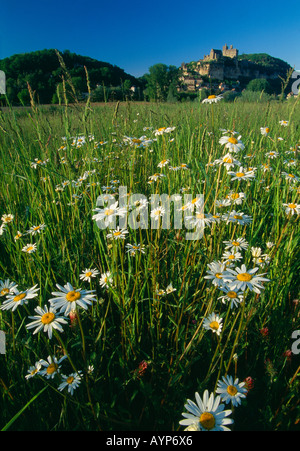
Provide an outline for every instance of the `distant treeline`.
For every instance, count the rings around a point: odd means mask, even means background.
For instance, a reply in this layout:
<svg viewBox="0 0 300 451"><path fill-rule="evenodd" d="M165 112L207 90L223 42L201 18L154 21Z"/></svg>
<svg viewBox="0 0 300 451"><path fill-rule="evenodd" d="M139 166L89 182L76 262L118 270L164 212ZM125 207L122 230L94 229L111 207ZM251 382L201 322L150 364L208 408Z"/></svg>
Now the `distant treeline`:
<svg viewBox="0 0 300 451"><path fill-rule="evenodd" d="M68 102L83 101L90 92L92 102L100 102L124 100L187 101L199 97L198 93L178 92L177 88L179 84L179 68L159 63L150 67L148 73L138 78L127 73L117 66L88 57L75 54L67 50L60 52L54 49L49 49L16 55L0 60L0 69L6 74L6 94L8 101L11 105L30 105L30 99L29 86L38 104L53 104L64 103L66 98ZM289 65L281 60L265 54L239 55L239 60L247 60L249 64L260 68L267 73L277 72L285 74ZM259 80L250 84L251 90L258 91L262 90L268 94L278 94L281 88L281 79L272 80ZM0 95L0 104L5 105L6 97ZM246 87L250 80L240 84Z"/></svg>
<svg viewBox="0 0 300 451"><path fill-rule="evenodd" d="M76 94L79 98L88 91L86 72L87 71L91 90L106 87L106 95L110 94L111 87L123 89L122 95L133 93L130 89L134 85L137 90L142 87L140 82L136 78L117 66L96 60L89 57L78 55L67 50L57 53L54 49L50 49L21 54L17 54L7 58L0 60L0 70L4 71L6 76L6 92L8 99L11 104L28 104L30 100L28 89L28 84L35 93L37 100L40 104L59 103L59 95L63 95L63 80L71 82ZM70 84L66 83L69 100L71 102L74 95L73 89L70 88ZM60 57L66 68L62 68ZM66 70L70 78L66 74Z"/></svg>

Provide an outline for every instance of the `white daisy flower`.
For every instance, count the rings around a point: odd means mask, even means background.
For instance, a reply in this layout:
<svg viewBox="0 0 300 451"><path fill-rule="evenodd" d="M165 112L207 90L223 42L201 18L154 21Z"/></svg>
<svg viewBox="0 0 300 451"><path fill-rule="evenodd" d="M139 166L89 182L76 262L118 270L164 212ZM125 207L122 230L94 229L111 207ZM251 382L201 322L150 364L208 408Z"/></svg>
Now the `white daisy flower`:
<svg viewBox="0 0 300 451"><path fill-rule="evenodd" d="M6 228L6 223L2 223L0 227L0 235L1 237L4 233Z"/></svg>
<svg viewBox="0 0 300 451"><path fill-rule="evenodd" d="M76 372L72 373L68 376L64 375L62 375L63 382L58 386L58 390L61 391L65 389L67 386L69 394L73 395L75 389L77 389L81 382L82 378L82 372L78 370L77 374Z"/></svg>
<svg viewBox="0 0 300 451"><path fill-rule="evenodd" d="M258 267L251 269L247 270L246 265L242 264L241 268L236 267L235 269L227 268L226 272L223 276L225 281L228 285L231 290L239 290L244 291L248 288L256 293L260 293L262 288L264 288L261 284L261 282L265 282L270 280L268 278L262 277L265 274L259 275L255 275L259 268Z"/></svg>
<svg viewBox="0 0 300 451"><path fill-rule="evenodd" d="M203 324L203 328L207 330L211 330L214 333L219 336L221 333L223 325L222 322L223 321L221 317L217 314L213 312L208 317L204 319Z"/></svg>
<svg viewBox="0 0 300 451"><path fill-rule="evenodd" d="M208 264L209 270L207 270L207 275L203 278L211 280L213 285L216 286L221 286L224 284L223 277L223 273L226 269L225 263L217 261L215 261Z"/></svg>
<svg viewBox="0 0 300 451"><path fill-rule="evenodd" d="M23 235L20 231L17 231L17 233L14 237L14 241L16 241L20 239Z"/></svg>
<svg viewBox="0 0 300 451"><path fill-rule="evenodd" d="M186 216L186 220L193 226L198 228L203 229L207 226L211 227L212 222L214 222L213 218L211 214L207 214L200 212L198 212L194 215L196 216Z"/></svg>
<svg viewBox="0 0 300 451"><path fill-rule="evenodd" d="M125 207L120 208L119 206L118 208L118 201L115 203L103 208L97 208L93 210L97 213L91 217L95 220L98 221L104 221L105 227L107 227L112 223L115 221L118 216L123 217L126 215L127 211Z"/></svg>
<svg viewBox="0 0 300 451"><path fill-rule="evenodd" d="M8 279L4 280L6 281L0 281L0 296L6 296L12 293L16 293L18 285L14 282L13 282Z"/></svg>
<svg viewBox="0 0 300 451"><path fill-rule="evenodd" d="M244 258L240 252L233 252L225 251L223 254L222 259L227 267L228 264L232 264L233 263L238 262Z"/></svg>
<svg viewBox="0 0 300 451"><path fill-rule="evenodd" d="M225 148L229 150L231 152L237 153L245 148L245 147L242 141L241 140L241 136L238 136L238 138L236 138L233 136L222 136L219 140L219 142L220 144L225 146Z"/></svg>
<svg viewBox="0 0 300 451"><path fill-rule="evenodd" d="M213 104L211 103L216 103L222 100L223 98L223 96L221 95L211 95L209 96L201 102L205 104L206 103Z"/></svg>
<svg viewBox="0 0 300 451"><path fill-rule="evenodd" d="M299 215L300 213L300 204L292 203L284 203L283 205L285 208L285 213L289 215L293 215L295 214Z"/></svg>
<svg viewBox="0 0 300 451"><path fill-rule="evenodd" d="M264 173L267 172L272 172L273 170L273 168L269 165L265 163L262 163L264 164L260 164L262 165L260 166Z"/></svg>
<svg viewBox="0 0 300 451"><path fill-rule="evenodd" d="M82 272L79 277L80 277L81 280L91 282L91 279L97 276L97 275L101 273L96 269L92 269L88 268L90 269L84 269L86 270Z"/></svg>
<svg viewBox="0 0 300 451"><path fill-rule="evenodd" d="M111 233L107 234L107 239L112 239L116 240L119 239L125 239L127 234L129 233L128 230L124 229L120 229L119 227L119 225L116 230L115 230Z"/></svg>
<svg viewBox="0 0 300 451"><path fill-rule="evenodd" d="M99 283L102 288L109 288L113 286L113 278L110 271L107 272L101 275Z"/></svg>
<svg viewBox="0 0 300 451"><path fill-rule="evenodd" d="M158 221L159 219L159 218L163 217L165 213L165 209L163 207L159 206L160 207L157 207L152 210L150 215L151 217L154 221Z"/></svg>
<svg viewBox="0 0 300 451"><path fill-rule="evenodd" d="M154 131L155 136L157 136L162 135L166 133L170 133L175 130L176 127L162 127L158 128L158 129Z"/></svg>
<svg viewBox="0 0 300 451"><path fill-rule="evenodd" d="M47 333L50 340L53 334L53 329L63 333L63 329L61 324L67 324L67 321L56 313L56 309L52 307L48 308L45 304L44 309L39 306L34 309L37 315L33 316L29 316L29 319L35 320L25 326L28 329L34 329L33 334L35 334L41 331Z"/></svg>
<svg viewBox="0 0 300 451"><path fill-rule="evenodd" d="M272 151L268 152L264 155L267 157L271 159L274 159L278 157L279 155L280 154L276 151Z"/></svg>
<svg viewBox="0 0 300 451"><path fill-rule="evenodd" d="M1 219L3 223L7 224L13 221L14 217L14 215L10 214L5 214L3 215L2 215Z"/></svg>
<svg viewBox="0 0 300 451"><path fill-rule="evenodd" d="M182 208L182 210L187 210L192 212L196 207L196 212L198 208L198 210L200 213L203 206L203 198L202 196L198 196L185 204Z"/></svg>
<svg viewBox="0 0 300 451"><path fill-rule="evenodd" d="M230 308L237 307L243 302L244 298L244 293L237 291L232 290L225 286L224 287L220 287L220 290L224 292L225 294L217 298L223 302L221 303L226 303L226 300L230 302Z"/></svg>
<svg viewBox="0 0 300 451"><path fill-rule="evenodd" d="M223 215L223 219L228 223L236 223L240 225L245 225L251 222L252 222L252 218L248 215L242 212L237 212L234 210L230 211L232 212L228 212L228 213Z"/></svg>
<svg viewBox="0 0 300 451"><path fill-rule="evenodd" d="M259 247L251 247L251 251L252 257L256 257L254 258L260 257L262 253L262 249Z"/></svg>
<svg viewBox="0 0 300 451"><path fill-rule="evenodd" d="M133 244L127 243L125 247L127 248L127 250L126 252L133 256L136 255L137 252L145 253L144 247L139 244Z"/></svg>
<svg viewBox="0 0 300 451"><path fill-rule="evenodd" d="M41 365L40 361L36 362L35 362L34 366L30 366L25 377L27 380L34 377L35 375L39 374L40 368L41 370Z"/></svg>
<svg viewBox="0 0 300 451"><path fill-rule="evenodd" d="M297 160L293 159L288 159L290 160L284 160L284 164L288 167L295 166L297 165Z"/></svg>
<svg viewBox="0 0 300 451"><path fill-rule="evenodd" d="M261 126L260 131L263 136L267 136L270 132L270 131L269 127L262 127Z"/></svg>
<svg viewBox="0 0 300 451"><path fill-rule="evenodd" d="M208 431L231 431L227 426L233 423L232 419L228 418L232 411L230 410L224 410L225 405L220 403L221 399L220 396L215 397L213 393L209 394L208 390L205 390L202 400L197 392L195 394L196 403L188 399L185 407L189 413L181 413L184 419L179 421L179 425L188 426L185 430Z"/></svg>
<svg viewBox="0 0 300 451"><path fill-rule="evenodd" d="M248 247L248 243L245 239L241 237L234 240L224 241L223 242L225 245L225 249L229 249L233 252L236 252L243 249L244 250L246 250Z"/></svg>
<svg viewBox="0 0 300 451"><path fill-rule="evenodd" d="M54 297L49 300L51 306L59 310L66 315L77 308L77 307L81 307L86 310L91 303L96 300L93 298L97 295L93 294L96 290L89 290L75 289L69 282L63 287L57 283L56 286L60 291L58 292L51 292Z"/></svg>
<svg viewBox="0 0 300 451"><path fill-rule="evenodd" d="M14 290L9 294L8 294L6 299L3 303L0 308L3 310L9 310L11 309L13 311L18 307L28 303L28 300L33 298L37 296L37 291L39 291L39 287L38 289L36 285L31 288L23 291Z"/></svg>
<svg viewBox="0 0 300 451"><path fill-rule="evenodd" d="M53 379L58 372L59 374L60 370L62 361L66 359L68 355L65 355L58 360L56 356L51 356L50 354L47 358L47 360L42 359L38 362L41 364L41 368L39 372L40 375L45 377L48 379Z"/></svg>
<svg viewBox="0 0 300 451"><path fill-rule="evenodd" d="M300 179L299 177L294 175L294 174L283 172L282 171L282 176L284 176L287 181L295 183L299 181Z"/></svg>
<svg viewBox="0 0 300 451"><path fill-rule="evenodd" d="M156 173L154 174L150 176L149 175L149 180L152 181L157 181L164 177L166 177L166 175L162 173Z"/></svg>
<svg viewBox="0 0 300 451"><path fill-rule="evenodd" d="M245 199L246 197L244 193L242 192L237 193L237 192L232 191L227 195L226 196L226 200L228 200L230 204L235 205L241 205Z"/></svg>
<svg viewBox="0 0 300 451"><path fill-rule="evenodd" d="M169 165L167 164L171 161L168 159L163 159L165 160L160 161L158 165L157 166L161 168L167 165Z"/></svg>
<svg viewBox="0 0 300 451"><path fill-rule="evenodd" d="M281 125L287 127L289 123L289 121L284 120L280 120L279 123Z"/></svg>
<svg viewBox="0 0 300 451"><path fill-rule="evenodd" d="M37 244L33 243L32 244L28 244L22 248L22 251L28 254L30 254L36 252L37 248Z"/></svg>
<svg viewBox="0 0 300 451"><path fill-rule="evenodd" d="M228 375L221 378L223 379L218 381L217 386L216 393L220 394L222 400L227 404L231 402L233 406L239 406L241 403L241 399L246 397L247 390L245 387L245 382L239 382L239 379L237 378L234 380L232 376Z"/></svg>
<svg viewBox="0 0 300 451"><path fill-rule="evenodd" d="M30 227L30 229L26 232L29 234L34 235L38 233L42 233L40 232L46 228L46 225L45 224L41 224L37 226L34 226Z"/></svg>
<svg viewBox="0 0 300 451"><path fill-rule="evenodd" d="M228 171L228 175L232 175L231 181L236 180L247 180L255 178L255 174L253 170L247 171L247 169L246 169L241 166L237 172L232 171Z"/></svg>
<svg viewBox="0 0 300 451"><path fill-rule="evenodd" d="M228 171L228 170L236 165L240 166L240 162L233 157L230 153L227 153L227 154L219 159L215 160L214 163L217 164L225 166L226 170Z"/></svg>
<svg viewBox="0 0 300 451"><path fill-rule="evenodd" d="M175 291L176 291L176 287L175 289L173 286L171 282L166 288L166 294L169 294Z"/></svg>

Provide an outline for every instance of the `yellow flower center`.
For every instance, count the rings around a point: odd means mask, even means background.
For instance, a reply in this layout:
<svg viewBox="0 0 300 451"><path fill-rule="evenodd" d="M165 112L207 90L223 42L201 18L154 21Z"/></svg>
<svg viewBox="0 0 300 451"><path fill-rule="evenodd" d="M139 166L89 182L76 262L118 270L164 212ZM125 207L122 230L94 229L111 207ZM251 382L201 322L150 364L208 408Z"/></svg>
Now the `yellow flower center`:
<svg viewBox="0 0 300 451"><path fill-rule="evenodd" d="M235 291L228 291L227 296L231 299L232 299L236 298L237 294Z"/></svg>
<svg viewBox="0 0 300 451"><path fill-rule="evenodd" d="M26 250L26 252L29 252L33 250L33 246L29 246Z"/></svg>
<svg viewBox="0 0 300 451"><path fill-rule="evenodd" d="M234 219L239 219L240 220L244 218L240 215L234 215Z"/></svg>
<svg viewBox="0 0 300 451"><path fill-rule="evenodd" d="M231 137L228 139L228 143L229 142L233 144L237 144L238 142L238 141L236 138L232 137Z"/></svg>
<svg viewBox="0 0 300 451"><path fill-rule="evenodd" d="M85 274L86 277L90 277L92 274L92 272L90 271Z"/></svg>
<svg viewBox="0 0 300 451"><path fill-rule="evenodd" d="M213 429L215 425L215 420L214 415L208 412L203 412L200 417L199 421L201 425L204 429L209 430Z"/></svg>
<svg viewBox="0 0 300 451"><path fill-rule="evenodd" d="M41 318L41 322L44 324L50 324L55 318L55 314L52 312L48 312L44 314Z"/></svg>
<svg viewBox="0 0 300 451"><path fill-rule="evenodd" d="M233 159L229 157L226 157L226 159L225 157L223 161L226 163L232 163L233 161Z"/></svg>
<svg viewBox="0 0 300 451"><path fill-rule="evenodd" d="M229 385L227 388L227 392L230 396L234 396L236 395L238 391L236 387L232 385Z"/></svg>
<svg viewBox="0 0 300 451"><path fill-rule="evenodd" d="M240 244L240 243L236 241L232 241L232 245L235 246L239 246Z"/></svg>
<svg viewBox="0 0 300 451"><path fill-rule="evenodd" d="M248 282L252 279L252 275L251 275L248 273L241 273L237 275L237 278L239 281Z"/></svg>
<svg viewBox="0 0 300 451"><path fill-rule="evenodd" d="M163 131L167 128L166 127L162 127L158 129L159 132Z"/></svg>
<svg viewBox="0 0 300 451"><path fill-rule="evenodd" d="M241 172L237 172L236 175L237 177L241 177L245 176L245 173Z"/></svg>
<svg viewBox="0 0 300 451"><path fill-rule="evenodd" d="M9 289L7 288L5 288L1 290L1 295L5 295L9 293Z"/></svg>
<svg viewBox="0 0 300 451"><path fill-rule="evenodd" d="M80 292L76 291L71 291L67 293L66 297L67 301L72 302L76 301L81 298L81 296Z"/></svg>
<svg viewBox="0 0 300 451"><path fill-rule="evenodd" d="M115 232L114 231L114 236L120 236L121 234L121 232L119 231Z"/></svg>
<svg viewBox="0 0 300 451"><path fill-rule="evenodd" d="M196 216L197 219L204 219L205 217L206 216L202 213L198 213Z"/></svg>
<svg viewBox="0 0 300 451"><path fill-rule="evenodd" d="M216 278L221 279L222 279L222 274L220 273L216 273L215 276Z"/></svg>
<svg viewBox="0 0 300 451"><path fill-rule="evenodd" d="M231 198L234 199L234 200L239 198L239 194L237 193L233 193L232 195L231 193Z"/></svg>
<svg viewBox="0 0 300 451"><path fill-rule="evenodd" d="M207 97L209 98L207 99L212 99L216 98L216 95L211 95Z"/></svg>
<svg viewBox="0 0 300 451"><path fill-rule="evenodd" d="M132 142L138 144L140 144L142 141L139 139L132 139Z"/></svg>
<svg viewBox="0 0 300 451"><path fill-rule="evenodd" d="M54 363L51 363L47 368L46 372L50 375L57 371L58 365Z"/></svg>
<svg viewBox="0 0 300 451"><path fill-rule="evenodd" d="M296 177L292 174L288 174L289 177L293 178Z"/></svg>
<svg viewBox="0 0 300 451"><path fill-rule="evenodd" d="M219 328L219 323L216 321L212 321L209 326L210 326L210 328L214 330L218 330Z"/></svg>
<svg viewBox="0 0 300 451"><path fill-rule="evenodd" d="M287 205L289 206L288 207L291 209L295 209L296 208L296 204L292 203Z"/></svg>
<svg viewBox="0 0 300 451"><path fill-rule="evenodd" d="M114 210L112 209L106 209L105 211L105 215L108 216L113 214L114 212Z"/></svg>
<svg viewBox="0 0 300 451"><path fill-rule="evenodd" d="M74 377L73 376L69 376L66 380L66 381L68 384L72 384L73 380L74 382Z"/></svg>
<svg viewBox="0 0 300 451"><path fill-rule="evenodd" d="M26 295L25 293L22 293L14 297L14 301L17 302L23 299Z"/></svg>
<svg viewBox="0 0 300 451"><path fill-rule="evenodd" d="M266 129L265 127L265 132L268 133L269 133L270 129L267 127Z"/></svg>
<svg viewBox="0 0 300 451"><path fill-rule="evenodd" d="M228 259L233 259L231 260L235 259L235 257L233 254L229 256Z"/></svg>

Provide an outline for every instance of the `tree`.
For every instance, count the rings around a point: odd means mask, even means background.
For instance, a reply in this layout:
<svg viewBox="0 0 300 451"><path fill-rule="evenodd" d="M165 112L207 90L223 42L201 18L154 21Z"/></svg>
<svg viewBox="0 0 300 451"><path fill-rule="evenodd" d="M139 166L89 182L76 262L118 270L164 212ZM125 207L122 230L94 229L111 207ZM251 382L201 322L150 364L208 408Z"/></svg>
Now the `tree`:
<svg viewBox="0 0 300 451"><path fill-rule="evenodd" d="M246 90L257 92L261 92L263 91L267 93L268 94L272 94L273 90L271 85L268 80L263 78L258 78L260 79L254 79L249 82L246 88Z"/></svg>
<svg viewBox="0 0 300 451"><path fill-rule="evenodd" d="M158 64L154 65L149 68L149 74L145 74L146 84L146 88L145 92L149 99L153 100L162 101L166 101L167 97L171 86L175 89L178 81L178 69L174 66L170 65L170 66L160 63Z"/></svg>

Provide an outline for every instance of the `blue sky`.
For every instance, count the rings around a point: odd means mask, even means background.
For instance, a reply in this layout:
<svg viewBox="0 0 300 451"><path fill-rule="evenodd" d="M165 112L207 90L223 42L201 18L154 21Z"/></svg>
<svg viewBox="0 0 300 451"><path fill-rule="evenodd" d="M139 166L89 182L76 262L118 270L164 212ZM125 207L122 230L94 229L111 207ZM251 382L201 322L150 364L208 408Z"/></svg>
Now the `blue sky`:
<svg viewBox="0 0 300 451"><path fill-rule="evenodd" d="M0 6L1 27L0 32L0 59L16 54L45 49L55 48L61 51L68 49L72 52L117 65L130 74L138 77L146 73L151 65L158 63L178 66L182 63L200 59L213 48L220 49L226 43L239 49L239 53L266 53L284 60L300 71L300 20L299 0L291 0L287 3L272 1L263 2L256 0L245 2L235 0L230 3L218 1L199 1L157 0L146 2L134 0L121 1L69 0L23 0L4 0Z"/></svg>

